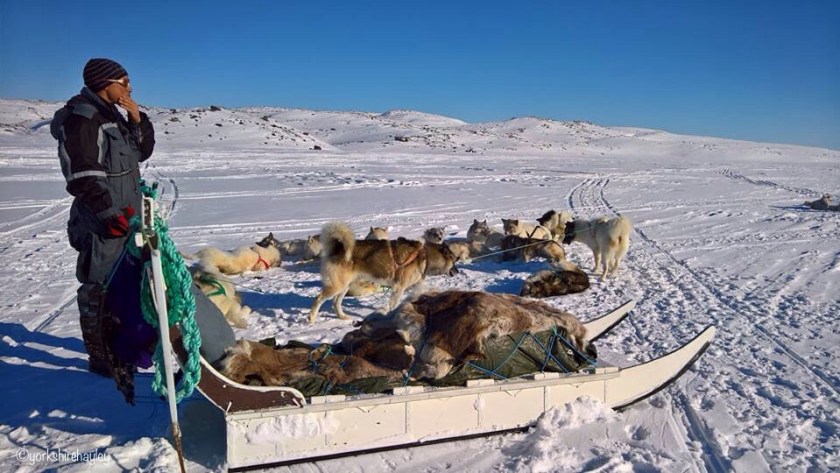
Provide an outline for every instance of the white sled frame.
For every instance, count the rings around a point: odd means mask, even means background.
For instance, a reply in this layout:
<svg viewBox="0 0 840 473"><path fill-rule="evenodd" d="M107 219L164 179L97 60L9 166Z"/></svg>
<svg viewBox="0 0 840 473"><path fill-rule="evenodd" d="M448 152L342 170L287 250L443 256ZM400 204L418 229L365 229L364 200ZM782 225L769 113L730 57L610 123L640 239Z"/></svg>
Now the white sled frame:
<svg viewBox="0 0 840 473"><path fill-rule="evenodd" d="M714 327L708 327L691 341L673 352L643 364L622 368L602 364L577 373L539 373L511 380L470 380L466 386L437 388L416 386L393 389L393 394L342 395L316 396L306 399L296 389L277 387L252 387L240 385L226 378L202 359L202 380L198 389L225 414L228 468L233 469L298 463L524 429L533 424L547 410L572 402L582 396L588 396L619 410L654 394L681 375L707 348L715 333ZM586 324L591 339L598 338L623 319L636 303L630 301L612 312ZM226 398L213 392L220 387L206 388L209 381L222 383L220 388L237 390ZM257 396L262 400L239 403L242 393ZM246 405L266 405L275 407L246 408Z"/></svg>

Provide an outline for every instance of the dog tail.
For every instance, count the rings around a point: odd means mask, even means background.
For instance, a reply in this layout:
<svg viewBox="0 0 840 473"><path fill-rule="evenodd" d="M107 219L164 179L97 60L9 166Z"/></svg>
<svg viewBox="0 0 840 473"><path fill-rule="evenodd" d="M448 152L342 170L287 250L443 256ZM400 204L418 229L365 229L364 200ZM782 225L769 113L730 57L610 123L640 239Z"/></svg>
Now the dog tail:
<svg viewBox="0 0 840 473"><path fill-rule="evenodd" d="M321 235L322 251L322 258L330 260L342 260L346 262L350 261L352 257L352 253L356 242L355 235L347 225L341 222L328 222L322 229Z"/></svg>

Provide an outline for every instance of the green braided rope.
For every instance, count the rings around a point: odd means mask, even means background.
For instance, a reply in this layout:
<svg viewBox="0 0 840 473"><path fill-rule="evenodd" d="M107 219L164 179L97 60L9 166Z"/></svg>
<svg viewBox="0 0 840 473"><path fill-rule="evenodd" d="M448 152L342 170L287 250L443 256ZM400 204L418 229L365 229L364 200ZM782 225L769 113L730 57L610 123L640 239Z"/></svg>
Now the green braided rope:
<svg viewBox="0 0 840 473"><path fill-rule="evenodd" d="M188 355L183 370L183 375L176 388L176 403L191 395L200 379L200 356L199 351L201 344L200 332L195 320L195 300L191 290L192 278L183 259L168 235L168 227L163 219L154 215L154 229L158 239L166 291L169 325L180 324L183 342ZM141 306L145 321L157 329L159 325L157 311L153 301L151 285L148 278L142 278L141 289ZM158 343L153 358L155 369L152 385L153 390L163 396L168 395L164 379L162 343ZM141 189L144 195L157 198L157 182L150 188L141 181ZM134 216L131 222L133 228L140 228L140 216ZM135 251L140 251L135 246ZM151 265L150 261L145 265Z"/></svg>

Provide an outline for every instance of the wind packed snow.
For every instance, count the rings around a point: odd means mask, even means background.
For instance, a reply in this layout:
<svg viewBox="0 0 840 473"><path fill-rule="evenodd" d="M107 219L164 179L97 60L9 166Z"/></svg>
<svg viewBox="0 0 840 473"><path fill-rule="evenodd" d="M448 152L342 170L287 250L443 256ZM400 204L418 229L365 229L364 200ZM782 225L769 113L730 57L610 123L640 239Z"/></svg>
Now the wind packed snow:
<svg viewBox="0 0 840 473"><path fill-rule="evenodd" d="M279 438L305 438L333 434L339 431L340 424L331 413L325 414L307 414L286 416L261 423L253 432L242 428L242 434L248 443L255 444L275 444Z"/></svg>
<svg viewBox="0 0 840 473"><path fill-rule="evenodd" d="M254 108L233 109L150 109L158 141L154 156L143 166L144 178L158 183L172 238L183 252L193 252L207 245L228 249L249 245L271 232L281 240L317 234L326 221L343 220L362 237L371 226L389 227L391 235L419 238L425 228L443 225L452 237L463 237L474 218L500 227L502 217L534 221L549 209L568 210L580 218L621 214L634 221L630 250L616 277L603 282L592 274L592 287L584 293L546 300L587 320L634 298L639 302L630 317L597 343L601 358L623 367L672 351L711 324L719 329L709 351L669 388L618 414L586 397L545 414L530 431L293 466L282 471L432 472L439 471L822 471L839 470L840 368L840 212L811 211L802 204L828 193L840 200L840 151L679 135L659 131L525 117L497 123L471 123L407 110L373 113ZM65 227L70 203L47 124L60 103L0 99L0 341L0 385L5 398L0 411L0 471L176 471L167 406L150 391L151 373L139 373L137 407L127 406L111 380L87 373L76 308L75 253L67 242ZM337 342L352 326L336 318L328 302L314 326L305 317L321 283L317 264L285 261L281 268L234 277L244 303L255 310L239 338ZM179 405L188 470L195 472L225 470L224 420L197 394ZM524 278L548 266L544 260L502 264L487 258L462 265L458 276L428 278L428 287L518 293ZM356 320L385 305L387 294L345 299L345 310ZM579 243L566 247L569 259L592 273L592 253ZM286 434L335 426L301 424L275 426Z"/></svg>

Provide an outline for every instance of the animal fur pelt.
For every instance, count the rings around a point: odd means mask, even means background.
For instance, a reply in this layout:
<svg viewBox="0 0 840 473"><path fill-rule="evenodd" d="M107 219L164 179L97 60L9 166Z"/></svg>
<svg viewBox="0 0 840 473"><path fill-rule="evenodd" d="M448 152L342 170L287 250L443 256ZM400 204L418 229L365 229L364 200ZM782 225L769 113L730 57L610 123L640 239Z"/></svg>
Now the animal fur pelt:
<svg viewBox="0 0 840 473"><path fill-rule="evenodd" d="M279 241L274 238L271 232L269 235L250 247L243 246L232 252L225 251L212 247L203 248L194 255L181 254L185 259L199 259L199 265L201 270L207 273L218 273L230 275L236 275L248 271L261 271L280 266L281 258L279 247Z"/></svg>
<svg viewBox="0 0 840 473"><path fill-rule="evenodd" d="M193 281L210 300L221 312L229 323L238 328L247 328L247 317L251 314L252 310L246 305L241 305L241 296L236 293L233 283L218 274L205 272L201 270L193 270Z"/></svg>
<svg viewBox="0 0 840 473"><path fill-rule="evenodd" d="M274 386L286 386L302 380L313 378L324 380L328 384L343 384L357 379L383 376L392 381L401 380L404 376L402 372L379 367L358 356L342 355L332 355L329 344L315 349L296 343L285 347L275 348L256 342L242 339L229 349L222 363L222 372L225 376L238 383Z"/></svg>
<svg viewBox="0 0 840 473"><path fill-rule="evenodd" d="M422 281L426 271L426 255L422 242L399 238L393 241L381 240L356 240L352 231L345 223L331 222L324 226L321 235L323 248L321 260L321 275L323 288L312 305L309 319L312 324L317 318L321 306L327 299L332 298L335 311L339 318L345 319L349 318L344 314L341 303L351 284L356 281L365 280L392 287L392 294L389 300L388 311L396 306L405 290Z"/></svg>
<svg viewBox="0 0 840 473"><path fill-rule="evenodd" d="M831 199L832 199L830 194L824 194L821 198L814 201L807 201L803 204L814 210L836 210L836 205L832 209L831 203Z"/></svg>
<svg viewBox="0 0 840 473"><path fill-rule="evenodd" d="M439 379L447 375L456 364L484 357L484 341L489 337L498 337L517 332L539 332L556 326L565 329L570 341L582 352L586 345L586 329L573 315L538 301L507 294L496 294L466 291L429 292L403 304L388 316L394 327L412 347L415 354L414 366L411 375L419 379Z"/></svg>
<svg viewBox="0 0 840 473"><path fill-rule="evenodd" d="M342 352L363 358L379 366L399 371L405 371L411 368L414 357L414 349L394 327L392 319L380 313L375 313L368 316L362 321L356 324L357 329L346 333L339 345Z"/></svg>
<svg viewBox="0 0 840 473"><path fill-rule="evenodd" d="M582 242L592 250L594 259L594 271L601 274L602 280L616 272L622 259L628 251L630 234L633 228L629 219L622 216L611 218L605 216L590 220L574 220L567 223L563 244L569 244L575 241ZM600 269L603 263L603 270Z"/></svg>
<svg viewBox="0 0 840 473"><path fill-rule="evenodd" d="M520 220L512 219L502 219L504 231L505 235L515 235L522 238L541 239L547 239L549 240L553 238L551 231L545 227L528 223Z"/></svg>
<svg viewBox="0 0 840 473"><path fill-rule="evenodd" d="M573 263L566 261L560 261L557 268L540 271L526 279L520 292L520 296L527 297L541 298L559 296L570 294L579 293L589 288L590 284L588 276Z"/></svg>

